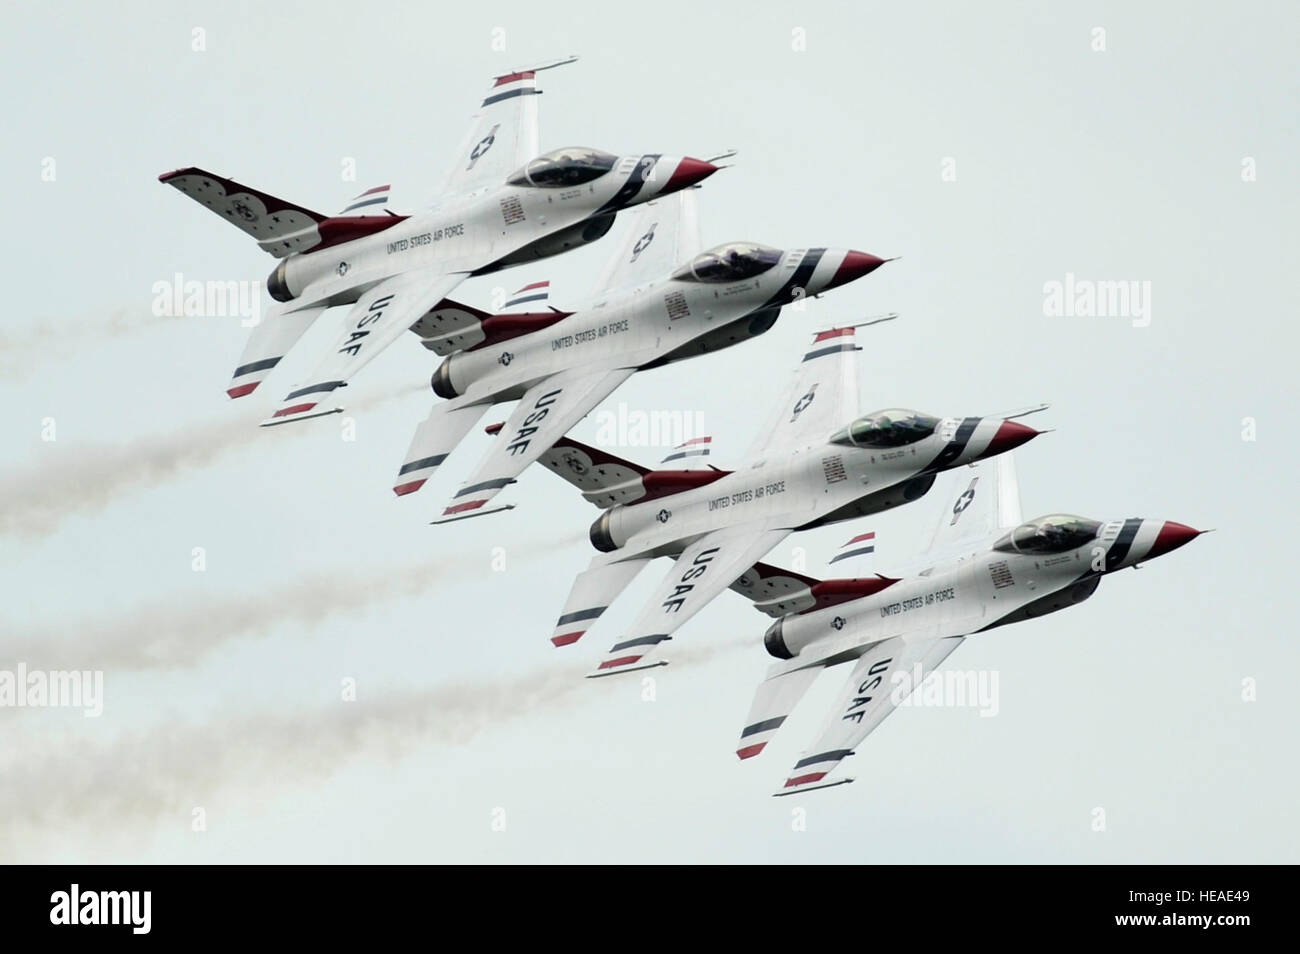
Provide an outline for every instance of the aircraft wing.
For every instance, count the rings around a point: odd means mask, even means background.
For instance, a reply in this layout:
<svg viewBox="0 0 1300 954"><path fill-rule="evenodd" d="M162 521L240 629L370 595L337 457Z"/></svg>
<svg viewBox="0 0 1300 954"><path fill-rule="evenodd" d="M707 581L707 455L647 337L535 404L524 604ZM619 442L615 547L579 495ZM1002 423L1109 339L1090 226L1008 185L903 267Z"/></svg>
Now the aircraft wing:
<svg viewBox="0 0 1300 954"><path fill-rule="evenodd" d="M818 738L801 756L777 796L845 783L852 779L823 780L916 688L910 682L914 667L919 664L926 675L960 645L965 635L938 635L935 627L929 633L892 637L875 644L859 657ZM747 747L763 747L813 680L800 673L820 670L808 667L796 669L777 666L781 673L761 684L741 739L742 758ZM767 684L782 679L791 680L788 693Z"/></svg>
<svg viewBox="0 0 1300 954"><path fill-rule="evenodd" d="M467 277L465 273L432 274L427 271L414 271L390 277L365 293L352 307L346 319L344 332L334 351L315 371L309 383L293 389L263 426L275 425L336 412L342 409L331 406L322 408L321 403L329 393L347 384L350 378L382 350L398 338L422 315L445 297Z"/></svg>
<svg viewBox="0 0 1300 954"><path fill-rule="evenodd" d="M856 341L854 327L832 329L818 333L797 367L782 399L752 448L750 453L756 455L766 450L790 447L812 441L825 441L834 432L860 415L857 351L861 350Z"/></svg>
<svg viewBox="0 0 1300 954"><path fill-rule="evenodd" d="M615 290L633 287L666 277L680 265L701 252L701 243L696 189L688 188L636 207L621 214L623 234L595 283L593 295L600 296Z"/></svg>
<svg viewBox="0 0 1300 954"><path fill-rule="evenodd" d="M464 195L489 186L500 185L511 174L538 155L539 147L537 95L536 73L576 61L574 56L512 71L495 78L471 123L470 128L442 185L440 196Z"/></svg>
<svg viewBox="0 0 1300 954"><path fill-rule="evenodd" d="M604 612L651 560L652 556L640 556L627 560L609 559L619 555L599 553L594 556L588 569L576 578L556 623L551 640L556 647L573 644L593 626Z"/></svg>
<svg viewBox="0 0 1300 954"><path fill-rule="evenodd" d="M682 552L627 635L615 644L590 677L602 676L665 664L661 661L645 661L659 644L670 639L676 630L748 570L757 561L792 532L791 527L770 528L761 523L750 523L714 531L698 539Z"/></svg>
<svg viewBox="0 0 1300 954"><path fill-rule="evenodd" d="M230 398L239 398L253 392L326 309L325 304L289 311L283 306L274 307L251 331L227 391Z"/></svg>
<svg viewBox="0 0 1300 954"><path fill-rule="evenodd" d="M595 407L635 372L634 368L570 369L548 376L527 391L497 437L481 465L457 492L444 512L443 517L461 517L482 511L483 506L549 449Z"/></svg>

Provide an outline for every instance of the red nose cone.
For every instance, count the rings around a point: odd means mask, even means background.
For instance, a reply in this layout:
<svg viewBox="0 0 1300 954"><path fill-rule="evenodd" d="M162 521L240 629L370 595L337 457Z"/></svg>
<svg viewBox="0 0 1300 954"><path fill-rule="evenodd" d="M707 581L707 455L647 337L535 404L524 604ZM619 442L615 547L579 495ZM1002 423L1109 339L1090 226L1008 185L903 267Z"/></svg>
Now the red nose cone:
<svg viewBox="0 0 1300 954"><path fill-rule="evenodd" d="M1032 428L1011 420L1004 420L982 456L986 458L1001 454L1020 446L1040 433Z"/></svg>
<svg viewBox="0 0 1300 954"><path fill-rule="evenodd" d="M827 288L837 287L865 276L884 264L886 260L867 253L851 250L846 255Z"/></svg>
<svg viewBox="0 0 1300 954"><path fill-rule="evenodd" d="M1200 534L1198 530L1176 522L1166 521L1162 526L1160 531L1146 558L1150 559L1167 553L1189 542Z"/></svg>
<svg viewBox="0 0 1300 954"><path fill-rule="evenodd" d="M675 171L662 191L664 195L697 184L718 170L718 167L709 162L687 157L681 159Z"/></svg>

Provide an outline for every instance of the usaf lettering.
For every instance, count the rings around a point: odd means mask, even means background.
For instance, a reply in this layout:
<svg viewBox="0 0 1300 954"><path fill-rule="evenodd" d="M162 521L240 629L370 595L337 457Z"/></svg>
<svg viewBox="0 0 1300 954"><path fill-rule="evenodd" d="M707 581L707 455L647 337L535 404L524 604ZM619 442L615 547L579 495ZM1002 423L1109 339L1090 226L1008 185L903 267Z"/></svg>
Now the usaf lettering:
<svg viewBox="0 0 1300 954"><path fill-rule="evenodd" d="M868 678L857 689L858 695L852 701L846 714L841 719L845 721L852 720L859 724L865 714L865 708L872 700L873 696L867 694L876 689L882 682L884 672L892 662L892 657L873 663L868 672Z"/></svg>
<svg viewBox="0 0 1300 954"><path fill-rule="evenodd" d="M393 295L388 295L374 301L369 307L366 314L357 322L355 331L351 332L346 346L340 349L339 353L349 353L355 357L362 346L360 340L371 333L367 330L359 330L381 319L385 308L392 301Z"/></svg>
<svg viewBox="0 0 1300 954"><path fill-rule="evenodd" d="M529 445L531 436L539 429L538 425L549 414L549 409L563 389L558 389L540 397L534 405L534 409L521 423L519 430L507 448L512 456L524 452Z"/></svg>
<svg viewBox="0 0 1300 954"><path fill-rule="evenodd" d="M715 547L703 551L693 560L691 566L683 573L669 598L662 603L665 613L679 611L686 598L696 585L691 581L703 575L719 548Z"/></svg>

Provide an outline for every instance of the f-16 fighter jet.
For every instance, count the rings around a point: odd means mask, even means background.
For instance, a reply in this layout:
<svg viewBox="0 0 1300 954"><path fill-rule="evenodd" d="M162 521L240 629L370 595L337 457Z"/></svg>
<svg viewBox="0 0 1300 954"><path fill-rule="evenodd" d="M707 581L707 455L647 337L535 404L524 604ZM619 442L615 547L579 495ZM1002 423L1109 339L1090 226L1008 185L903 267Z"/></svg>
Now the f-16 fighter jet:
<svg viewBox="0 0 1300 954"><path fill-rule="evenodd" d="M683 623L749 571L759 559L793 532L871 514L918 499L929 490L939 472L1013 449L1037 435L1035 429L1002 417L940 418L907 409L860 412L854 327L840 327L818 333L754 447L734 472L719 469L651 471L566 438L541 457L543 464L579 488L587 500L606 510L591 527L590 538L599 553L575 582L551 638L557 646L575 642L654 557L669 556L676 562L628 634L615 642L593 677L663 664L652 655Z"/></svg>
<svg viewBox="0 0 1300 954"><path fill-rule="evenodd" d="M251 393L328 306L352 305L342 337L307 383L292 390L266 424L278 424L340 411L326 397L431 310L467 277L554 255L598 239L607 232L619 210L696 184L718 168L707 161L657 154L618 156L582 146L560 149L538 156L537 72L574 61L576 57L518 70L495 78L433 206L412 215L398 215L375 208L386 202L386 186L363 193L339 215L324 215L198 168L183 168L159 177L251 235L262 249L281 260L266 282L270 296L280 303L253 331L227 393L236 398Z"/></svg>
<svg viewBox="0 0 1300 954"><path fill-rule="evenodd" d="M818 248L781 250L750 243L730 243L701 253L695 190L687 190L629 212L631 227L599 278L594 303L574 313L534 307L535 299L545 300L545 289L526 285L514 298L532 313L489 315L447 300L411 329L424 336L427 348L448 356L433 374L432 388L443 399L417 431L394 484L399 496L419 489L481 417L497 402L520 400L478 470L461 487L443 513L443 520L462 519L509 508L484 506L634 373L729 347L768 331L785 305L863 277L884 262L878 257L854 250Z"/></svg>
<svg viewBox="0 0 1300 954"><path fill-rule="evenodd" d="M755 601L757 608L779 619L765 632L765 648L778 659L758 689L740 737L738 754L743 760L761 753L824 667L854 662L850 676L820 735L796 763L778 796L845 783L852 779L826 777L971 634L1038 617L1079 603L1091 597L1103 576L1168 553L1195 538L1201 532L1176 522L1135 518L1105 522L1057 513L1023 523L1011 454L959 471L950 506L944 508L929 552L919 572L903 579L880 576L858 579L820 580L763 564L754 567L732 587Z"/></svg>

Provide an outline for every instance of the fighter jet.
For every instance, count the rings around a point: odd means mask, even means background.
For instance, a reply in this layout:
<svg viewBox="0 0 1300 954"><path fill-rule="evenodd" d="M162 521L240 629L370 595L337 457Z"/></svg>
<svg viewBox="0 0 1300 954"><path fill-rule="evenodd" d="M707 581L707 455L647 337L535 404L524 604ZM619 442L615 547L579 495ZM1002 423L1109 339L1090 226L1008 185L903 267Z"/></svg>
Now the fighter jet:
<svg viewBox="0 0 1300 954"><path fill-rule="evenodd" d="M252 332L228 391L231 397L249 395L329 306L352 305L343 335L307 383L292 390L265 425L278 424L340 411L326 397L437 305L467 277L555 255L598 239L609 230L619 210L697 184L717 169L711 162L658 154L618 156L586 147L562 148L538 156L537 72L575 61L574 56L496 76L435 201L425 210L406 216L386 211L387 186L366 191L335 217L319 213L198 168L184 168L158 177L251 235L262 249L281 260L266 282L269 294L279 304Z"/></svg>
<svg viewBox="0 0 1300 954"><path fill-rule="evenodd" d="M650 470L565 437L541 457L543 464L581 490L585 499L605 510L590 529L590 540L599 553L576 580L554 630L553 643L564 646L577 641L654 557L675 557L675 563L628 634L616 642L591 676L601 676L663 664L653 654L677 629L791 533L872 514L916 500L928 491L939 472L1011 450L1037 435L1038 431L1005 417L940 418L916 411L893 409L864 414L859 409L855 327L836 327L817 334L754 446L734 472L720 469Z"/></svg>
<svg viewBox="0 0 1300 954"><path fill-rule="evenodd" d="M724 349L768 331L786 304L827 291L868 274L884 261L874 255L847 249L809 248L785 250L739 241L701 252L695 191L689 189L631 211L625 237L600 275L592 304L572 313L544 306L550 289L536 282L523 287L507 305L524 309L524 313L487 314L448 299L413 327L431 350L447 355L431 378L434 392L442 398L417 431L394 484L398 496L418 490L493 404L518 399L518 404L477 471L461 487L436 523L493 513L513 505L484 506L634 373Z"/></svg>
<svg viewBox="0 0 1300 954"><path fill-rule="evenodd" d="M759 686L741 732L737 754L744 760L761 753L819 674L827 667L854 662L850 676L816 741L801 755L777 796L846 783L853 779L826 777L969 636L1052 613L1089 599L1104 576L1161 556L1193 540L1201 532L1177 522L1136 518L1104 522L1060 513L1023 522L1012 454L959 471L950 506L944 507L928 553L914 575L822 580L759 563L732 588L754 600L757 609L778 618L763 637L767 651L778 659ZM857 538L845 550L865 549Z"/></svg>

